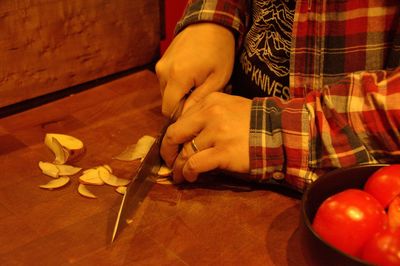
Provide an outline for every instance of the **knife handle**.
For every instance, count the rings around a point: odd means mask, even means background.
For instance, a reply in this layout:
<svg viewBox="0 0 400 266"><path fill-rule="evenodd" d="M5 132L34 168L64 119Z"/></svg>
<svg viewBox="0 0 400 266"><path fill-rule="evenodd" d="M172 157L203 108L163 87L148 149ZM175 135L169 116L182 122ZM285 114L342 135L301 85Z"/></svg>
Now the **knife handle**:
<svg viewBox="0 0 400 266"><path fill-rule="evenodd" d="M190 89L188 93L187 93L180 99L178 103L175 107L169 118L170 124L176 121L182 113L182 112L184 105L185 102L194 89L192 89L194 88Z"/></svg>

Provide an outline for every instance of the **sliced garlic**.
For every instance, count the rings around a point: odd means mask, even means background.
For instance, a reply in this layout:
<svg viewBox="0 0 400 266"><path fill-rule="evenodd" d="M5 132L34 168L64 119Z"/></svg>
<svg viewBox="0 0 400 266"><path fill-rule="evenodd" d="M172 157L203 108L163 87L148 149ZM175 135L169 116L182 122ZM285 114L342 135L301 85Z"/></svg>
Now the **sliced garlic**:
<svg viewBox="0 0 400 266"><path fill-rule="evenodd" d="M99 177L104 181L104 179L107 179L111 174L112 173L108 170L109 169L103 166L99 166L99 167L94 168L97 169Z"/></svg>
<svg viewBox="0 0 400 266"><path fill-rule="evenodd" d="M117 192L123 195L126 193L127 187L125 186L119 186L115 189L116 191Z"/></svg>
<svg viewBox="0 0 400 266"><path fill-rule="evenodd" d="M49 137L46 135L45 139L45 143L53 152L55 156L54 163L59 164L64 164L67 160L69 156L69 152L65 149L63 147L59 141L55 138L51 137Z"/></svg>
<svg viewBox="0 0 400 266"><path fill-rule="evenodd" d="M56 165L56 166L59 170L59 175L74 175L81 171L82 169L83 168L73 166L71 165Z"/></svg>
<svg viewBox="0 0 400 266"><path fill-rule="evenodd" d="M99 173L97 169L92 168L92 169L85 170L83 174L79 178L80 183L84 184L95 185L103 185L104 183L102 179L100 178Z"/></svg>
<svg viewBox="0 0 400 266"><path fill-rule="evenodd" d="M100 176L101 178L104 182L105 183L111 186L119 187L120 186L125 186L129 184L130 182L130 180L123 178L119 178L114 175L110 173L109 175L104 175Z"/></svg>
<svg viewBox="0 0 400 266"><path fill-rule="evenodd" d="M165 177L161 178L160 178L156 180L157 185L158 184L167 185L172 185L173 183L174 182L170 179Z"/></svg>
<svg viewBox="0 0 400 266"><path fill-rule="evenodd" d="M40 188L52 190L53 189L60 188L66 185L70 180L70 178L68 177L61 177L50 181L46 184L38 186L40 187Z"/></svg>
<svg viewBox="0 0 400 266"><path fill-rule="evenodd" d="M78 193L83 196L89 198L97 198L87 187L87 186L81 183L80 185L79 183L78 189Z"/></svg>
<svg viewBox="0 0 400 266"><path fill-rule="evenodd" d="M163 166L162 164L158 172L157 173L158 176L163 176L163 177L167 176L171 176L172 172L172 169L163 164Z"/></svg>
<svg viewBox="0 0 400 266"><path fill-rule="evenodd" d="M124 161L131 161L141 159L145 157L155 140L155 138L151 136L145 135L139 139L137 143L129 146L122 152L118 155L112 158L119 160Z"/></svg>
<svg viewBox="0 0 400 266"><path fill-rule="evenodd" d="M69 165L59 165L48 162L39 161L39 167L42 171L44 175L45 174L54 178L58 178L60 176L66 176L73 175L79 172L82 168Z"/></svg>
<svg viewBox="0 0 400 266"><path fill-rule="evenodd" d="M107 169L110 173L112 173L112 169L109 165L105 164L102 166Z"/></svg>
<svg viewBox="0 0 400 266"><path fill-rule="evenodd" d="M59 164L63 164L68 161L75 159L81 155L84 151L84 145L82 141L72 136L64 134L49 133L46 134L44 144L55 154L55 158L54 163Z"/></svg>
<svg viewBox="0 0 400 266"><path fill-rule="evenodd" d="M41 169L42 173L51 177L55 178L59 178L60 172L60 171L57 166L51 163L47 162L39 161L39 168Z"/></svg>

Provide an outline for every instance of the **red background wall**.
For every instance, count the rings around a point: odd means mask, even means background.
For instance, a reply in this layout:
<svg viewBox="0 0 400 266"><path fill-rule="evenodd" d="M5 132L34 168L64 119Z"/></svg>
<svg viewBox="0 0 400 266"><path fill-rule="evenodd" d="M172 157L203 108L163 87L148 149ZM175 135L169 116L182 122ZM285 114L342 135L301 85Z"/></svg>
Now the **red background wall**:
<svg viewBox="0 0 400 266"><path fill-rule="evenodd" d="M173 34L176 23L181 17L182 15L187 2L187 0L164 0L165 10L165 39L162 40L160 46L160 50L161 54L163 54L167 48L173 38Z"/></svg>

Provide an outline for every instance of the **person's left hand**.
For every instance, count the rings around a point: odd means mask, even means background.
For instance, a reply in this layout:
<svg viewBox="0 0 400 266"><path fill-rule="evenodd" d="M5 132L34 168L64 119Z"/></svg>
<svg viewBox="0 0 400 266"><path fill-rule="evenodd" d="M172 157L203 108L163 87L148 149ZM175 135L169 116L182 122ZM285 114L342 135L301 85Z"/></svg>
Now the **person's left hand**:
<svg viewBox="0 0 400 266"><path fill-rule="evenodd" d="M199 173L210 171L216 169L225 170L238 173L249 173L249 134L250 120L251 100L242 97L229 95L223 93L215 92L205 97L205 98L186 110L178 120L168 128L163 140L160 151L161 155L169 167L173 167L173 179L177 184L185 180L192 182L196 180ZM195 147L193 147L192 141L194 138Z"/></svg>

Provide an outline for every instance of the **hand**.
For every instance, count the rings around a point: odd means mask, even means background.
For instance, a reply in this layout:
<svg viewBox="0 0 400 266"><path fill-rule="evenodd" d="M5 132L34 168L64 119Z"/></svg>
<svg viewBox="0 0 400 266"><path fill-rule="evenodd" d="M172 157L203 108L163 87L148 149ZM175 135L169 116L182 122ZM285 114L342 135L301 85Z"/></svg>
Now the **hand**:
<svg viewBox="0 0 400 266"><path fill-rule="evenodd" d="M211 92L222 90L227 83L232 73L234 58L235 40L232 32L223 26L211 23L201 23L191 25L186 28L175 37L163 56L156 64L156 72L159 79L161 91L163 98L162 109L163 115L170 116L173 110L181 98L193 88L195 89L185 103L184 110L185 110Z"/></svg>
<svg viewBox="0 0 400 266"><path fill-rule="evenodd" d="M186 180L192 182L196 180L199 173L205 172L217 169L240 173L249 173L249 132L250 122L251 100L237 96L233 96L217 92L210 94L194 105L193 105L173 124L168 128L162 143L160 152L167 165L173 168L173 180L178 183ZM191 141L194 138L198 151L193 150ZM183 149L179 149L183 143Z"/></svg>

